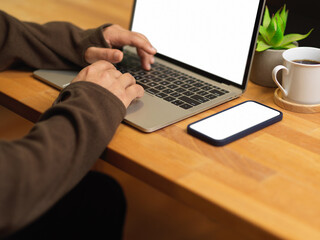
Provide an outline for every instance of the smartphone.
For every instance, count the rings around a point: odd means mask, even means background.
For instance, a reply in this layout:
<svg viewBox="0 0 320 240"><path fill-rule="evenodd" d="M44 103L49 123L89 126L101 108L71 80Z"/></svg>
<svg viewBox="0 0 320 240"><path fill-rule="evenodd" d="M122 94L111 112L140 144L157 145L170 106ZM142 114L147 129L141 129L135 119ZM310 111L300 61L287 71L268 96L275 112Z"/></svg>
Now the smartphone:
<svg viewBox="0 0 320 240"><path fill-rule="evenodd" d="M283 115L282 112L257 102L249 100L210 116L195 122L188 125L187 130L188 133L200 139L216 146L222 146L241 138L277 122L282 120Z"/></svg>

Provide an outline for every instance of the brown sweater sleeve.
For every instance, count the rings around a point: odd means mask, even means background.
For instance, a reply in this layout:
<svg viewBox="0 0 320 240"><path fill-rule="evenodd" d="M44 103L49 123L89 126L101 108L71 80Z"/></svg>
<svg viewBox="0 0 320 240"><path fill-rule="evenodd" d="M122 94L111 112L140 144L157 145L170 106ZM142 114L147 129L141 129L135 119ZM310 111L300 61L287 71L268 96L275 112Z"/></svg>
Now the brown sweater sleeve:
<svg viewBox="0 0 320 240"><path fill-rule="evenodd" d="M91 46L104 47L109 47L104 39L101 30L109 25L107 24L95 29L83 30L67 22L50 22L43 25L29 22L22 22L0 10L0 71L8 68L22 65L33 68L54 69L78 69L87 65L84 57L84 53L87 48Z"/></svg>
<svg viewBox="0 0 320 240"><path fill-rule="evenodd" d="M68 191L75 186L90 169L92 165L99 157L111 139L116 129L124 117L125 113L125 108L121 101L111 93L96 84L85 82L78 82L70 85L63 90L58 98L58 103L43 114L40 120L24 138L12 142L0 141L0 237L13 232L31 222L46 211Z"/></svg>

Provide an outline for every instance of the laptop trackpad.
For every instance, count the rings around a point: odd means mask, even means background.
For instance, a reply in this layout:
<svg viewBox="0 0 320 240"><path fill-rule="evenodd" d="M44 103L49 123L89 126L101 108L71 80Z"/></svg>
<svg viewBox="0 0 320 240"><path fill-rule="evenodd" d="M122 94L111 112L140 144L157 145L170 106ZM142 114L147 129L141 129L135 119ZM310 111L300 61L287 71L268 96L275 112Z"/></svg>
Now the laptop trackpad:
<svg viewBox="0 0 320 240"><path fill-rule="evenodd" d="M131 103L127 110L127 114L125 118L125 121L136 127L141 130L146 132L150 132L168 125L174 122L181 117L185 116L185 110L161 99L150 95L146 93L141 99L136 100Z"/></svg>

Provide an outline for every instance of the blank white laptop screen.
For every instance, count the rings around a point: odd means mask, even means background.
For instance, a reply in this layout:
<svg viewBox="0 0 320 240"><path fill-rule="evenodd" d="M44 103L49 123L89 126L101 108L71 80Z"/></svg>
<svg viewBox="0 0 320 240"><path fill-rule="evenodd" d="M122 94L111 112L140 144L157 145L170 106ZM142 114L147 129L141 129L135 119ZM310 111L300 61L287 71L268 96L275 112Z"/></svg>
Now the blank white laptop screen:
<svg viewBox="0 0 320 240"><path fill-rule="evenodd" d="M137 0L131 30L140 32L146 35L152 44L161 54L233 82L240 85L242 84L254 27L259 4L259 0L161 0Z"/></svg>

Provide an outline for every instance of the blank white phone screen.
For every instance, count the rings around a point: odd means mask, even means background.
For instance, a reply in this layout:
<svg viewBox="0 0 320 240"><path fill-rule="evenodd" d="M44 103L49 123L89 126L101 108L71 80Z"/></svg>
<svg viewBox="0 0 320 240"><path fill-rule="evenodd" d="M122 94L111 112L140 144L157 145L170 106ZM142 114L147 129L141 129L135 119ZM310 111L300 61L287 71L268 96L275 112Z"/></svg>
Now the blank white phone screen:
<svg viewBox="0 0 320 240"><path fill-rule="evenodd" d="M218 140L222 140L234 135L245 130L265 121L281 114L277 111L255 102L248 101L244 103L227 110L195 123L190 126L193 129L211 138Z"/></svg>

